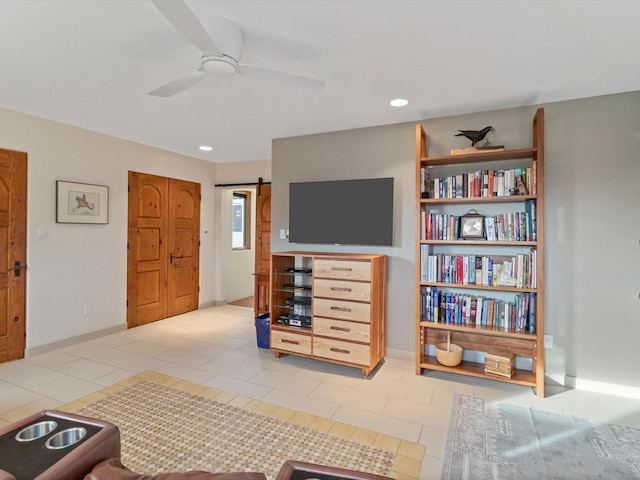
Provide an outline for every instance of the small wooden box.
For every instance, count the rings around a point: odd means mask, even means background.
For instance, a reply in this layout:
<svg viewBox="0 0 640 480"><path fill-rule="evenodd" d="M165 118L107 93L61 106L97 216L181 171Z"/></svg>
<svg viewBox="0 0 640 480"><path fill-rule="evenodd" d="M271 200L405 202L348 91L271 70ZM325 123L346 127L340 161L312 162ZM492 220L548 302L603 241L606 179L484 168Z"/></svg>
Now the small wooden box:
<svg viewBox="0 0 640 480"><path fill-rule="evenodd" d="M515 355L513 353L501 352L488 353L487 351L485 358L485 365L484 372L510 378L515 371L514 362Z"/></svg>

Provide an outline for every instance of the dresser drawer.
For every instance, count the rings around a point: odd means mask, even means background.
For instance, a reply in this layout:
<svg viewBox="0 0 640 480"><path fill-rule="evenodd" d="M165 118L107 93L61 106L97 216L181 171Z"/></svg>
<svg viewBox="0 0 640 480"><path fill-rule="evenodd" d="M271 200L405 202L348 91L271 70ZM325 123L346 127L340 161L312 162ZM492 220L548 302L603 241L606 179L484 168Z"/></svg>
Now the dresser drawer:
<svg viewBox="0 0 640 480"><path fill-rule="evenodd" d="M319 357L353 364L364 365L369 365L370 357L370 349L369 345L364 345L317 337L314 337L313 344L314 357Z"/></svg>
<svg viewBox="0 0 640 480"><path fill-rule="evenodd" d="M316 278L320 277L327 278L351 280L370 281L372 277L371 272L371 262L367 261L334 260L328 259L315 259L313 266L313 276Z"/></svg>
<svg viewBox="0 0 640 480"><path fill-rule="evenodd" d="M307 355L311 355L311 336L281 331L271 329L271 342L270 347L274 349L284 350Z"/></svg>
<svg viewBox="0 0 640 480"><path fill-rule="evenodd" d="M320 298L314 298L313 303L313 315L348 320L364 322L370 322L370 313L371 307L369 303L361 303L341 300Z"/></svg>
<svg viewBox="0 0 640 480"><path fill-rule="evenodd" d="M366 343L370 343L370 325L361 323L349 322L339 320L317 317L313 317L313 331L314 335L318 335L330 337L342 340L354 341Z"/></svg>
<svg viewBox="0 0 640 480"><path fill-rule="evenodd" d="M313 296L331 298L342 300L351 300L369 302L371 299L371 283L347 281L340 281L325 279L315 279L313 286Z"/></svg>

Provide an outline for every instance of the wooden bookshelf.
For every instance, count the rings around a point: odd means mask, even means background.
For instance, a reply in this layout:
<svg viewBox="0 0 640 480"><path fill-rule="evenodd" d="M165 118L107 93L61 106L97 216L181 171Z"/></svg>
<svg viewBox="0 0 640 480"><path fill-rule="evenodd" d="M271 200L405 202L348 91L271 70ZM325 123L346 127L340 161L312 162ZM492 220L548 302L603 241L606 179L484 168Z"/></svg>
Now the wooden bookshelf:
<svg viewBox="0 0 640 480"><path fill-rule="evenodd" d="M544 109L537 110L532 122L533 136L532 146L527 148L433 157L427 157L427 136L421 124L416 126L416 275L415 286L416 308L416 374L420 375L426 370L435 370L521 385L534 388L538 396L544 397ZM456 250L468 252L473 249L476 256L506 255L501 250L507 249L519 253L536 250L535 286L520 288L508 286L464 284L423 280L421 258L424 245L432 256L444 251L454 255ZM535 240L510 241L464 240L453 239L443 240L423 238L423 215L435 209L444 213L458 209L466 205L476 209L491 205L511 211L522 208L527 201L534 201L536 211L535 226L537 235ZM424 314L423 291L427 288L442 291L487 297L494 294L505 299L508 295L535 295L535 330L530 333L528 327L522 330L502 326L498 327L478 323L460 322L457 317L448 323L441 321L425 321ZM532 192L526 195L484 196L468 196L461 198L421 198L422 173L426 167L432 179L438 176L439 168L446 172L461 171L468 165L472 170L499 169L502 164L535 169ZM518 358L530 360L531 369L517 368L510 378L485 372L483 357L487 353L512 353ZM441 365L435 357L434 344L446 342L448 338L471 353L458 366L452 367Z"/></svg>

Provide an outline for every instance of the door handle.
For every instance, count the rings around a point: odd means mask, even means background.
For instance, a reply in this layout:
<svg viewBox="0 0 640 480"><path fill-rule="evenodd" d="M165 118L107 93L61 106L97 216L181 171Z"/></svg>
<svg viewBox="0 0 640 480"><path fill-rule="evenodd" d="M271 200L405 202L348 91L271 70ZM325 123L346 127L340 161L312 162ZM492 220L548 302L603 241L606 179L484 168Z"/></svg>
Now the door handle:
<svg viewBox="0 0 640 480"><path fill-rule="evenodd" d="M183 256L176 256L172 253L170 253L170 264L173 264L173 260L176 259L180 259L185 257Z"/></svg>
<svg viewBox="0 0 640 480"><path fill-rule="evenodd" d="M20 261L15 261L13 267L7 270L9 272L13 271L15 277L19 277L21 269L26 269L28 265L22 265L21 266Z"/></svg>

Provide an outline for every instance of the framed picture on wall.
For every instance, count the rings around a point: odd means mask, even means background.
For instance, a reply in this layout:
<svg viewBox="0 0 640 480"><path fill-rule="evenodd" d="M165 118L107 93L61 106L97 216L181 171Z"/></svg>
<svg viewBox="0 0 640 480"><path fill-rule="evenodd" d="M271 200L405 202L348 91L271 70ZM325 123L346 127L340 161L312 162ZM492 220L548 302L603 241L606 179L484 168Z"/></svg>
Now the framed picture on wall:
<svg viewBox="0 0 640 480"><path fill-rule="evenodd" d="M107 186L96 185L63 181L57 180L56 185L56 223L77 223L100 224L108 224L108 195L109 191Z"/></svg>

